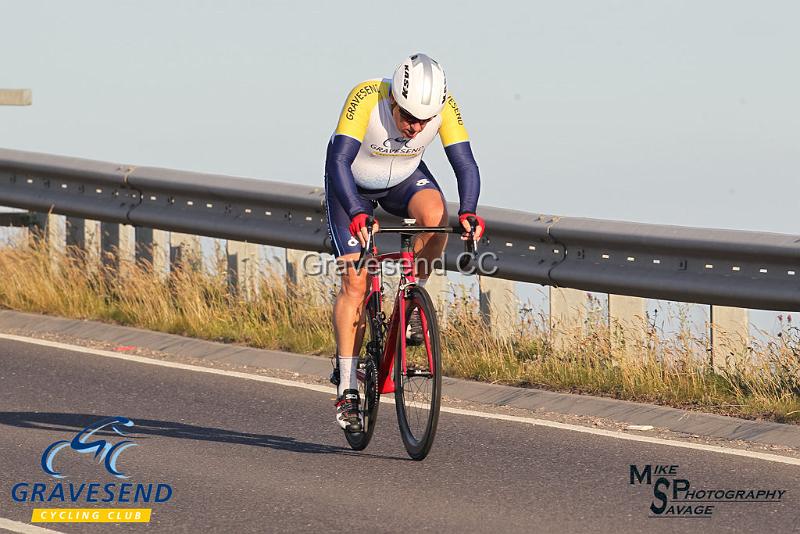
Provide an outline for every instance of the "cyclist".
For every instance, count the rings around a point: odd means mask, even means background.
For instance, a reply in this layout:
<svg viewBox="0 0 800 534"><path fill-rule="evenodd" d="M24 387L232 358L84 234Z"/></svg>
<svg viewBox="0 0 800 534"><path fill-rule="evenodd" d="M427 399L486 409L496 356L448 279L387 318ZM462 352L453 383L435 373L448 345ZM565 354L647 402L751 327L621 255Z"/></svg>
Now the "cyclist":
<svg viewBox="0 0 800 534"><path fill-rule="evenodd" d="M391 79L373 79L358 84L350 93L342 109L336 129L328 145L325 170L325 188L327 219L332 247L342 271L342 284L333 308L333 321L337 346L338 385L336 407L336 420L347 432L360 432L361 424L356 374L358 355L364 327L364 302L368 285L366 270L357 273L354 264L367 240L367 219L378 204L394 216L415 219L420 226L446 225L448 217L442 191L422 159L424 151L438 133L457 180L460 200L459 219L465 230L471 229L467 217L476 216L475 238L479 239L485 228L484 220L475 215L480 188L480 176L458 105L447 90L445 74L438 62L419 52L407 58L397 67ZM424 286L429 276L432 261L441 256L446 243L446 234L419 234L414 244L416 256L421 259L416 274L419 285ZM421 324L412 317L412 327L421 333Z"/></svg>

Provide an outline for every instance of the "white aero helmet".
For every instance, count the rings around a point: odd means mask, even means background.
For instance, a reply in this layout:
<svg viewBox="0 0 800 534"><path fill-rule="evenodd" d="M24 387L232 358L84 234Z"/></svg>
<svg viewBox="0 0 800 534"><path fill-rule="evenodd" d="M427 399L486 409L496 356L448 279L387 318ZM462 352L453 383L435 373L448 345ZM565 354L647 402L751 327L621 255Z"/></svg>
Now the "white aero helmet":
<svg viewBox="0 0 800 534"><path fill-rule="evenodd" d="M441 112L444 106L447 92L445 74L441 66L434 60L425 54L417 53L405 59L397 68L394 73L392 85L392 95L400 107L417 118L423 120L429 119Z"/></svg>

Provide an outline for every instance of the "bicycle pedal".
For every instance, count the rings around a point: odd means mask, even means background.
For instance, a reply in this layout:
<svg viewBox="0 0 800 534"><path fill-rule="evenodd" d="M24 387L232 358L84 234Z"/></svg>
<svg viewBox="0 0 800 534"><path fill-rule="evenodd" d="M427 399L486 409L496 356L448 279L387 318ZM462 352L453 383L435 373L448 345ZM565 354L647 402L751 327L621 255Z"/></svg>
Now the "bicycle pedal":
<svg viewBox="0 0 800 534"><path fill-rule="evenodd" d="M340 378L339 369L335 367L331 373L329 380L332 384L338 386L340 383Z"/></svg>

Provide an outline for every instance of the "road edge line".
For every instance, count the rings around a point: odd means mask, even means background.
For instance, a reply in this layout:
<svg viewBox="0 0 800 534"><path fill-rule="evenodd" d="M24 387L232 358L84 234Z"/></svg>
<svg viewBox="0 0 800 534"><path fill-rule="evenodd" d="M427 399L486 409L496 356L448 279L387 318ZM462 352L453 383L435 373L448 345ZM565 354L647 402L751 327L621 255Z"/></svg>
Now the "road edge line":
<svg viewBox="0 0 800 534"><path fill-rule="evenodd" d="M682 442L649 436L639 436L617 431L598 429L572 424L525 417L476 411L450 407L441 407L442 412L473 417L505 421L583 433L611 438L711 452L800 466L800 458L796 458L740 449L733 449L715 445ZM136 355L124 354L59 342L0 333L0 339L4 339L104 357L145 364L251 380L331 394L335 392L332 386L323 386L296 381L253 374L160 360ZM382 398L392 404L394 399Z"/></svg>
<svg viewBox="0 0 800 534"><path fill-rule="evenodd" d="M57 531L9 519L0 517L0 530L6 530L12 532L23 534L65 534L60 531Z"/></svg>

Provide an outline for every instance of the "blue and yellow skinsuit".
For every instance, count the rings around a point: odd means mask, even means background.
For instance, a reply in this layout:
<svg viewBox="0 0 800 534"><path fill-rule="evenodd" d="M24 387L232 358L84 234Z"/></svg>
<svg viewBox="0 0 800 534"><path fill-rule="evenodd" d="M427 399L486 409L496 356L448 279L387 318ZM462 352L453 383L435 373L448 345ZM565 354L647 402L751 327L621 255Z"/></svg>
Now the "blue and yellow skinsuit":
<svg viewBox="0 0 800 534"><path fill-rule="evenodd" d="M359 241L350 235L348 227L352 218L359 213L372 214L374 205L379 204L388 212L401 217L408 217L407 206L412 196L421 189L441 190L422 159L425 150L438 133L457 180L460 202L459 213L475 213L480 189L480 176L458 106L449 92L441 113L431 119L413 139L406 139L395 125L390 104L391 79L374 79L358 84L350 93L340 115L337 127L328 146L325 170L326 209L334 256L360 252Z"/></svg>

